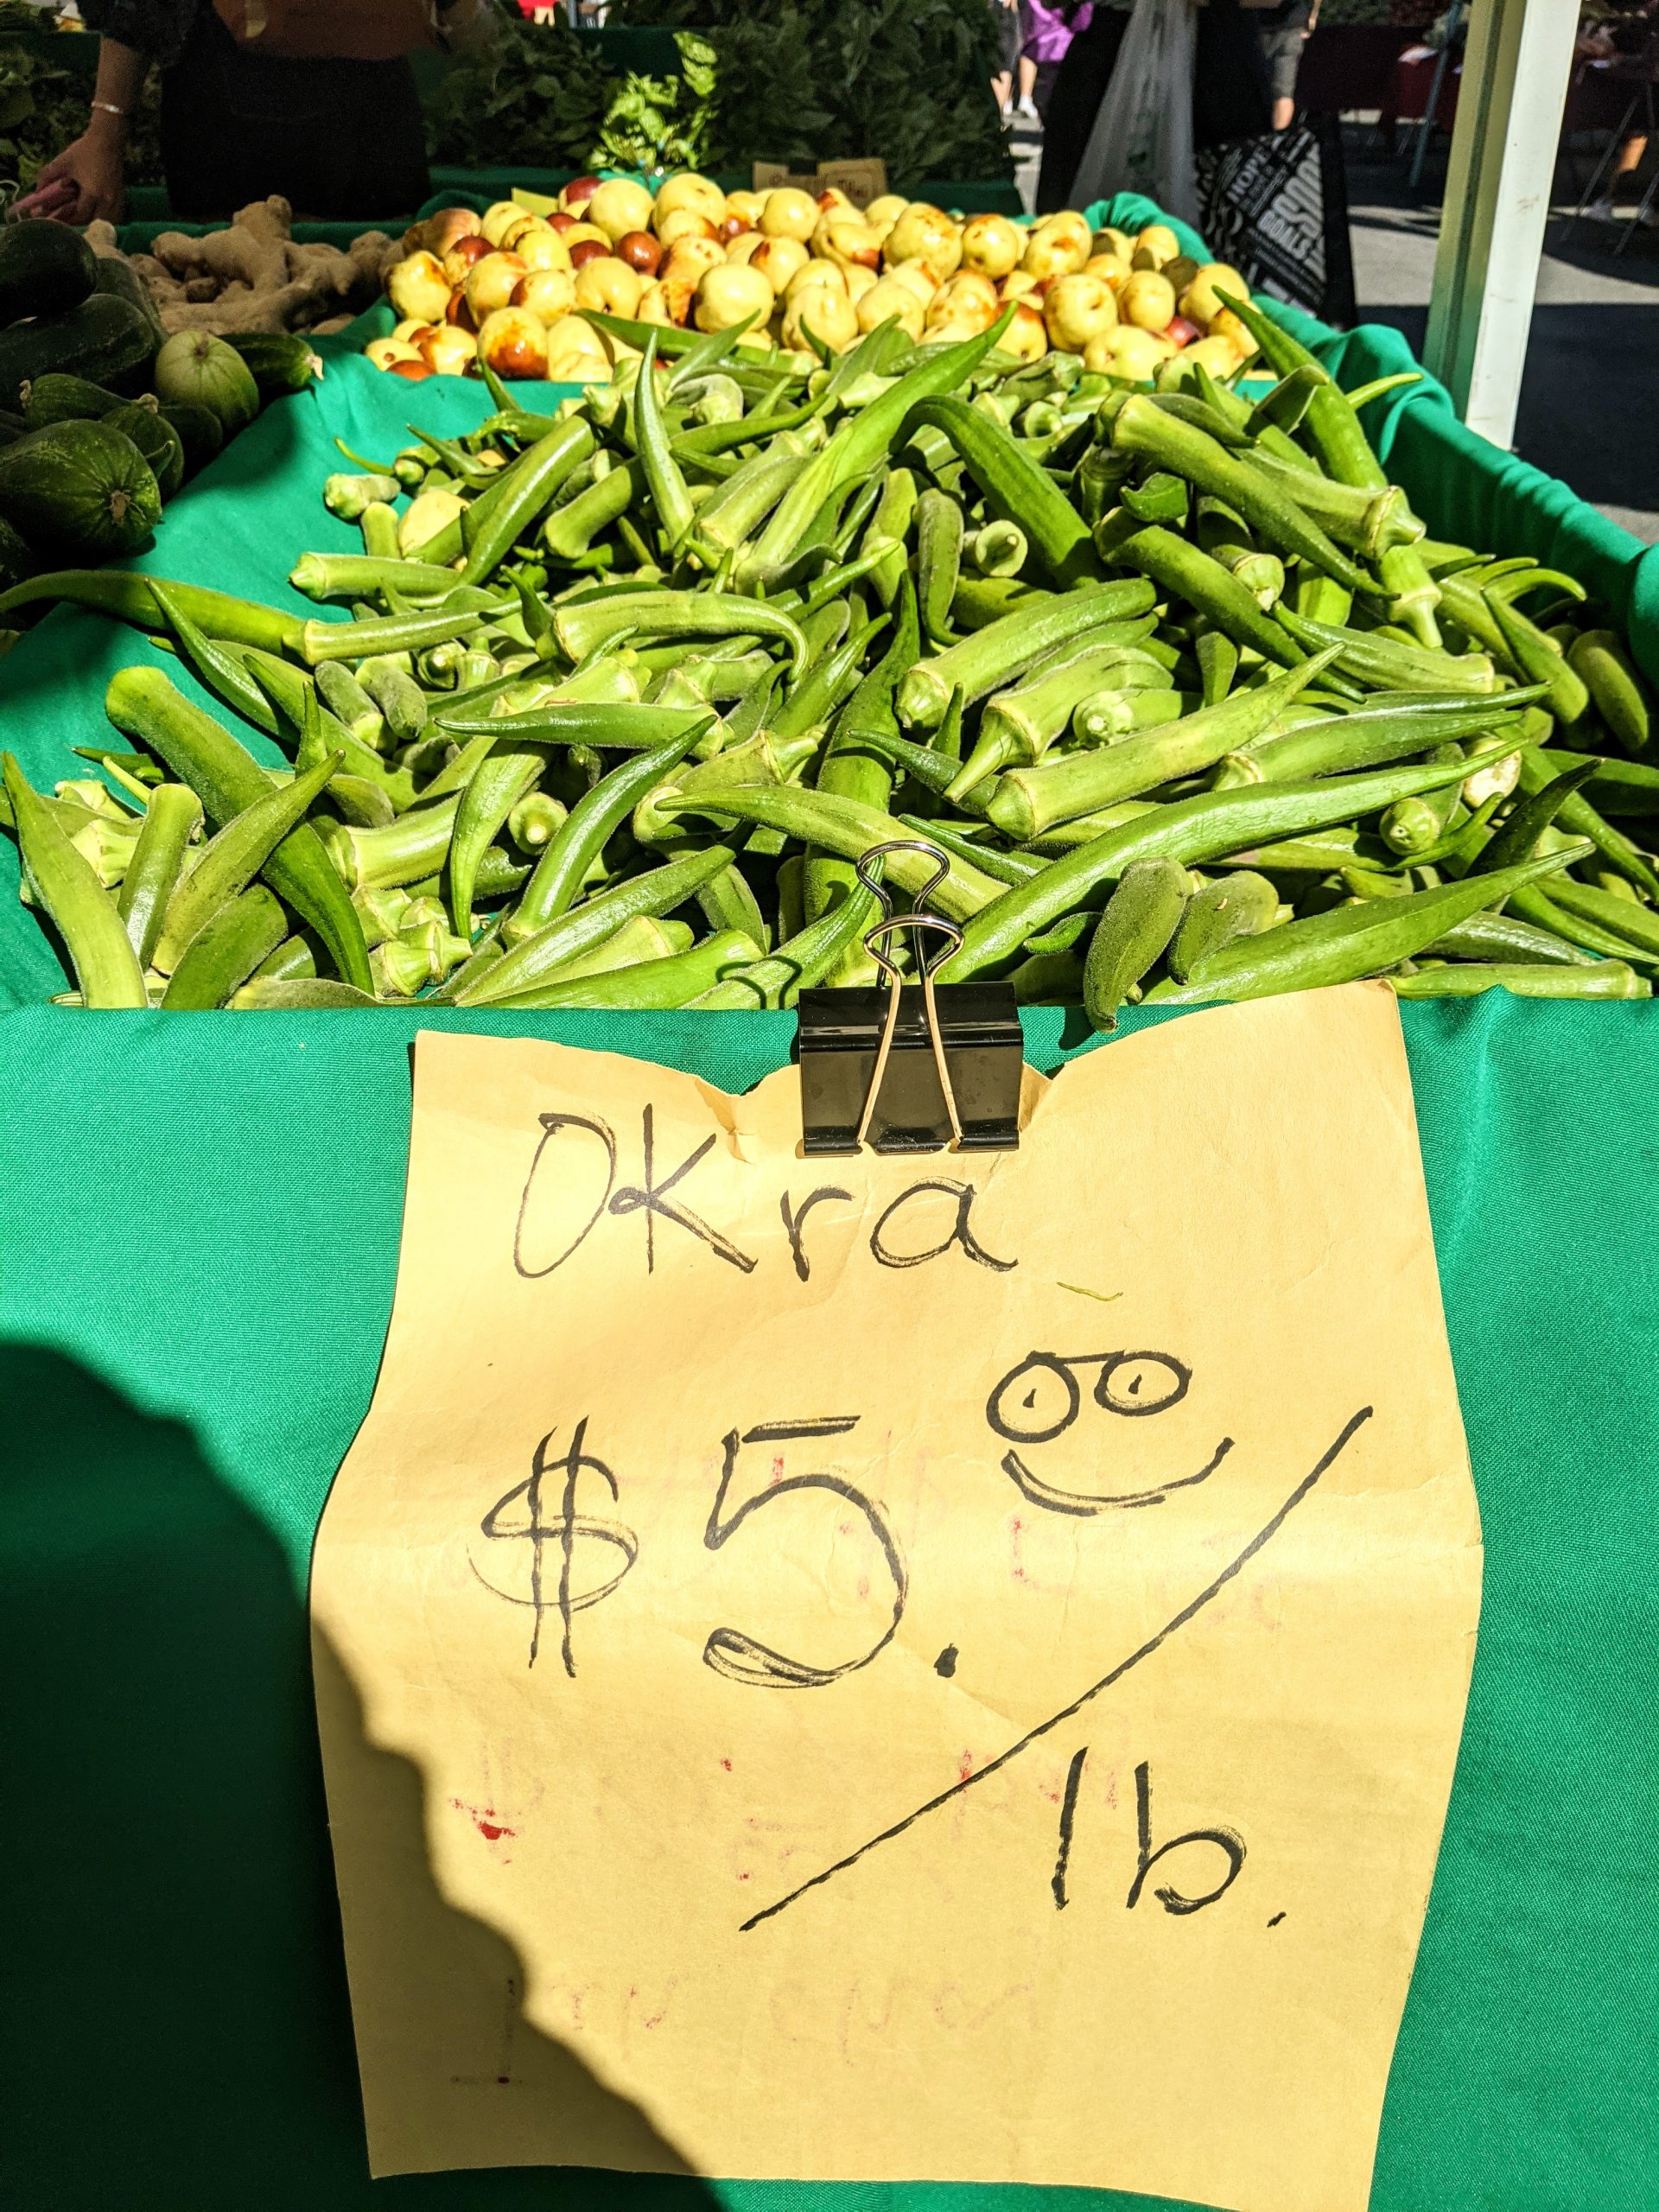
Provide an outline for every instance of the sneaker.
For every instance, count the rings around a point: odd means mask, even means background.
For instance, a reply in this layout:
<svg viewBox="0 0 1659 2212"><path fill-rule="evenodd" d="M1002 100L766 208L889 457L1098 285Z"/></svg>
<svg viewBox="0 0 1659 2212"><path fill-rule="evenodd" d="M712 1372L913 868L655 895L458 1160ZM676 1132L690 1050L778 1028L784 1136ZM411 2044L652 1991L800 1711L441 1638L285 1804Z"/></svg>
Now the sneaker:
<svg viewBox="0 0 1659 2212"><path fill-rule="evenodd" d="M1015 119L1041 128L1041 118L1032 99L1028 97L1020 99L1014 111Z"/></svg>
<svg viewBox="0 0 1659 2212"><path fill-rule="evenodd" d="M1598 222L1613 223L1619 219L1612 200L1605 194L1580 211L1583 219Z"/></svg>

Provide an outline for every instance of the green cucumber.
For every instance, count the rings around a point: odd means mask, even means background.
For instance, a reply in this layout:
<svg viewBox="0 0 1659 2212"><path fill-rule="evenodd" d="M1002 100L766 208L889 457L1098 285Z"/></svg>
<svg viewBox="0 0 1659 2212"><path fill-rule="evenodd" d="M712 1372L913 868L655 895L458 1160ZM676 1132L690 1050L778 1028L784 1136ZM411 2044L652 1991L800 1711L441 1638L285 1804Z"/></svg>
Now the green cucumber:
<svg viewBox="0 0 1659 2212"><path fill-rule="evenodd" d="M218 454L224 446L225 435L222 424L212 410L190 404L164 404L160 409L161 416L172 426L181 442L187 475L193 475Z"/></svg>
<svg viewBox="0 0 1659 2212"><path fill-rule="evenodd" d="M16 582L21 582L39 571L40 564L35 558L27 543L9 523L0 518L0 579L8 587Z"/></svg>
<svg viewBox="0 0 1659 2212"><path fill-rule="evenodd" d="M127 435L140 450L154 474L162 502L171 499L182 484L185 472L184 448L177 432L153 406L137 401L123 403L105 420L105 426Z"/></svg>
<svg viewBox="0 0 1659 2212"><path fill-rule="evenodd" d="M73 373L118 392L135 394L143 388L158 346L153 324L128 301L95 293L68 311L0 330L0 406L19 409L23 389L35 378L54 372Z"/></svg>
<svg viewBox="0 0 1659 2212"><path fill-rule="evenodd" d="M76 308L92 294L97 277L97 262L83 235L67 225L36 218L0 230L0 325L10 325L23 318L49 316Z"/></svg>
<svg viewBox="0 0 1659 2212"><path fill-rule="evenodd" d="M0 518L11 524L33 550L62 559L94 561L135 551L145 541L161 515L161 494L156 476L134 440L104 423L65 422L33 431L0 451Z"/></svg>
<svg viewBox="0 0 1659 2212"><path fill-rule="evenodd" d="M124 258L113 255L98 257L94 292L121 299L137 308L152 323L158 342L164 334L158 308L143 280Z"/></svg>
<svg viewBox="0 0 1659 2212"><path fill-rule="evenodd" d="M102 420L129 403L125 398L85 378L70 372L49 372L31 380L23 392L23 420L28 429L37 429L61 421Z"/></svg>
<svg viewBox="0 0 1659 2212"><path fill-rule="evenodd" d="M262 402L303 391L324 373L322 361L304 337L291 333L227 333L226 342L239 354L251 372Z"/></svg>

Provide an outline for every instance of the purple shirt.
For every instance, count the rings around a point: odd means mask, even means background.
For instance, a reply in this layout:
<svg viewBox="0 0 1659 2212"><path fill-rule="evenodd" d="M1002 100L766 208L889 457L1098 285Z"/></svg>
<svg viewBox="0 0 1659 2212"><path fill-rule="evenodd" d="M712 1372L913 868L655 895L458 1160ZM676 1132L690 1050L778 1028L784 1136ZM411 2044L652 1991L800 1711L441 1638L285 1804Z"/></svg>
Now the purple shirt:
<svg viewBox="0 0 1659 2212"><path fill-rule="evenodd" d="M1040 65L1058 62L1065 57L1074 35L1088 28L1092 16L1092 0L1079 5L1065 5L1065 0L1020 0L1023 55Z"/></svg>

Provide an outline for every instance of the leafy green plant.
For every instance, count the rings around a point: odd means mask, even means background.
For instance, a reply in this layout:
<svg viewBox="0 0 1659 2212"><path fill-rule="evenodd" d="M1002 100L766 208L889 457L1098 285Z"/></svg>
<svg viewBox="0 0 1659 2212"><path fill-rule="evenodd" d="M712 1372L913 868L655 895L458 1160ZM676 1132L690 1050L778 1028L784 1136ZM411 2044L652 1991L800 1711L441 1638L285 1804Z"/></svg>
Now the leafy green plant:
<svg viewBox="0 0 1659 2212"><path fill-rule="evenodd" d="M454 166L651 168L686 166L742 172L757 158L807 164L819 159L880 155L897 187L930 177L982 179L1012 174L1007 143L988 92L995 36L985 0L618 0L610 21L672 28L682 65L677 76L610 73L596 45L557 21L534 26L505 5L492 49L451 68L429 119L432 158Z"/></svg>
<svg viewBox="0 0 1659 2212"><path fill-rule="evenodd" d="M43 27L39 11L16 0L0 0L0 202L7 203L30 188L41 168L86 130L93 78L82 56L95 43L83 35L54 32ZM145 86L127 148L126 176L129 185L160 182L161 169L157 128L158 100L154 72Z"/></svg>

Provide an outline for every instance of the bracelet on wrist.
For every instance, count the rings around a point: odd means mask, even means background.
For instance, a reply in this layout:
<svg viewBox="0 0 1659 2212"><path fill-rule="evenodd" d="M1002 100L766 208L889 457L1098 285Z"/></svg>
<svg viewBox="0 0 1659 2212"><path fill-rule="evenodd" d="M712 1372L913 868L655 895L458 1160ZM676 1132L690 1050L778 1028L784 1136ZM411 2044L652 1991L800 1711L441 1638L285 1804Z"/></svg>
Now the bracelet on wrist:
<svg viewBox="0 0 1659 2212"><path fill-rule="evenodd" d="M94 99L89 103L92 112L101 112L120 120L127 119L129 111L113 103L99 99Z"/></svg>

